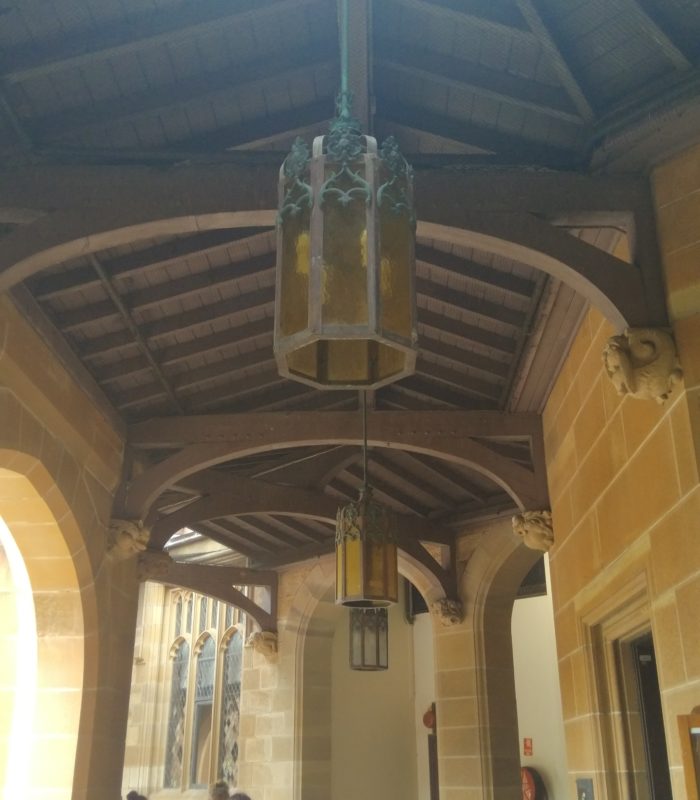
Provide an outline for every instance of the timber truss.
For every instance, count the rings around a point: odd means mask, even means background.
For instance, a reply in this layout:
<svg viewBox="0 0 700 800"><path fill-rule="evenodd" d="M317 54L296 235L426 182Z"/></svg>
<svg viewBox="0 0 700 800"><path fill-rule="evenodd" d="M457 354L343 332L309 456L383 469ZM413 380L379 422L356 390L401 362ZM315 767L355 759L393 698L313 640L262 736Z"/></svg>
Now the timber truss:
<svg viewBox="0 0 700 800"><path fill-rule="evenodd" d="M275 628L275 568L332 552L336 508L356 496L361 482L361 430L356 393L310 390L278 376L272 352L274 233L278 154L229 153L219 164L189 164L160 169L130 166L43 166L9 170L0 176L0 223L4 223L0 263L0 290L12 290L12 298L127 439L127 477L118 494L113 516L141 522L151 531L151 560L175 532L186 527L228 547L247 567L172 564L151 573L244 607L265 631ZM587 303L594 305L617 327L663 325L666 318L649 187L646 178L521 169L472 168L462 158L423 157L416 172L419 352L416 375L374 393L368 422L370 479L379 499L402 515L400 550L438 582L447 598L456 597L454 538L481 519L548 507L539 413ZM243 597L234 586L258 585L252 596L267 596L263 605ZM630 259L612 253L622 235L627 237ZM424 545L440 545L449 558L437 560Z"/></svg>

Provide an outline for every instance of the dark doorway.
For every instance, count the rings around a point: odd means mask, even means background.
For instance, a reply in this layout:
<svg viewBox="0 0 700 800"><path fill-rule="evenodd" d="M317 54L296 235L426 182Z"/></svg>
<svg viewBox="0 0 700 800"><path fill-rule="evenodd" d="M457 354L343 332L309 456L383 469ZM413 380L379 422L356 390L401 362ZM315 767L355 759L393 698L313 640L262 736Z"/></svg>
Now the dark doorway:
<svg viewBox="0 0 700 800"><path fill-rule="evenodd" d="M657 668L653 643L651 633L630 642L635 667L641 725L646 761L649 797L653 800L666 800L671 797L671 785Z"/></svg>

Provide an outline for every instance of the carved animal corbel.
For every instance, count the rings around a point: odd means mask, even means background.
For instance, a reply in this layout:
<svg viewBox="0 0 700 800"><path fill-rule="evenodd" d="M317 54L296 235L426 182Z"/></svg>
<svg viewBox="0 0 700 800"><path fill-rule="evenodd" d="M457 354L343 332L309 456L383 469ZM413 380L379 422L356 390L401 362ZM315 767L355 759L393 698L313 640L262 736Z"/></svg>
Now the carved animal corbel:
<svg viewBox="0 0 700 800"><path fill-rule="evenodd" d="M603 351L603 360L606 372L619 395L628 395L636 399L654 399L659 403L663 403L675 386L682 380L683 372L679 365L675 344L670 333L660 329L641 328L625 330L624 334L610 337Z"/></svg>
<svg viewBox="0 0 700 800"><path fill-rule="evenodd" d="M125 520L113 518L110 523L108 532L107 551L108 556L115 560L124 560L142 553L147 547L151 532L145 528L141 520Z"/></svg>
<svg viewBox="0 0 700 800"><path fill-rule="evenodd" d="M268 660L272 659L278 653L278 637L276 633L269 631L254 631L248 638L246 645L253 648L254 651L261 654Z"/></svg>
<svg viewBox="0 0 700 800"><path fill-rule="evenodd" d="M461 623L463 619L463 607L462 602L458 599L451 599L446 597L434 602L431 607L432 612L438 619L443 627L450 627Z"/></svg>
<svg viewBox="0 0 700 800"><path fill-rule="evenodd" d="M551 511L546 510L540 511L525 511L512 517L513 532L520 538L526 547L543 552L548 552L553 544L554 540Z"/></svg>

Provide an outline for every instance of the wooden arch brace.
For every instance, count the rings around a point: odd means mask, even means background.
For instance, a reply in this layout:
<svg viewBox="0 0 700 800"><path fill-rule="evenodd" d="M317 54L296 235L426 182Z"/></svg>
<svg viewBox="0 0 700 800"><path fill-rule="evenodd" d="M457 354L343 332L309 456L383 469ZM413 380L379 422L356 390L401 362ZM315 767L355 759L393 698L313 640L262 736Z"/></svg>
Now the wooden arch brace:
<svg viewBox="0 0 700 800"><path fill-rule="evenodd" d="M139 558L139 565L142 579L169 585L179 586L216 599L239 608L254 620L263 631L277 632L277 597L278 575L275 571L257 570L234 567L212 566L176 562L163 553L145 552ZM266 586L270 594L270 610L268 611L238 590L233 585Z"/></svg>
<svg viewBox="0 0 700 800"><path fill-rule="evenodd" d="M649 185L634 179L572 175L568 173L535 174L522 170L468 173L429 171L418 173L415 191L419 236L435 237L438 233L444 241L498 253L546 271L581 292L618 327L660 325L666 322L657 252L634 253L635 266L605 253L546 222L543 218L582 212L630 212L637 233L649 225ZM144 238L226 228L274 224L278 165L221 164L192 166L168 170L133 167L47 167L0 172L0 207L36 210L38 217L4 237L0 260L0 292L36 273L65 260ZM640 238L646 250L655 249L648 236ZM107 184L110 188L108 202L103 191Z"/></svg>
<svg viewBox="0 0 700 800"><path fill-rule="evenodd" d="M129 481L125 488L120 516L129 519L146 519L155 500L164 490L186 476L213 465L256 453L285 448L332 444L358 445L362 442L361 420L355 412L264 412L248 414L161 418L131 426L129 440L133 447L171 448L180 450ZM545 467L541 454L541 423L538 416L531 414L508 414L497 412L375 412L368 418L368 442L370 446L405 449L464 465L488 477L508 493L520 509L548 506ZM533 471L495 452L471 437L530 436L536 466Z"/></svg>
<svg viewBox="0 0 700 800"><path fill-rule="evenodd" d="M213 519L259 513L304 517L334 523L338 506L338 500L321 492L292 487L279 486L236 476L225 490L206 495L181 509L159 519L151 529L150 546L154 548L163 546L174 533L185 527L195 527L198 523ZM427 520L407 515L400 515L400 529L407 537L442 543L451 542L452 534L449 530Z"/></svg>

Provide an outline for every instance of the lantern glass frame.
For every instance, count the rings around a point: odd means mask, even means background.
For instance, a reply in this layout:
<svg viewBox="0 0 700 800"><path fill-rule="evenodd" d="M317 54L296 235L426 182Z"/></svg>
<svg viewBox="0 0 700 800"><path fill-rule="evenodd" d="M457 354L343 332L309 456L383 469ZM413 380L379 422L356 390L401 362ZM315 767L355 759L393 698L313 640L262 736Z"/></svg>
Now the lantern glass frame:
<svg viewBox="0 0 700 800"><path fill-rule="evenodd" d="M350 668L355 671L384 671L388 669L389 646L388 631L388 613L386 608L351 608L349 615L349 658Z"/></svg>

